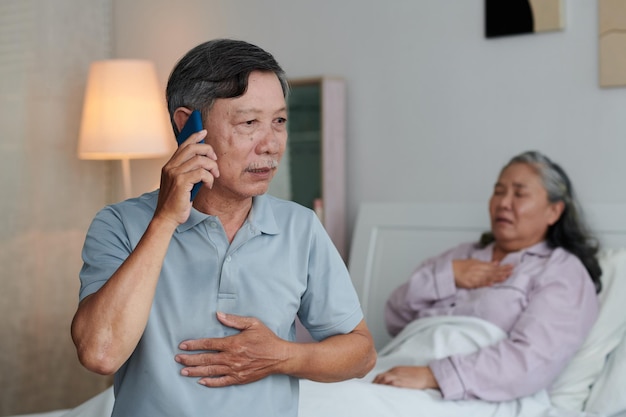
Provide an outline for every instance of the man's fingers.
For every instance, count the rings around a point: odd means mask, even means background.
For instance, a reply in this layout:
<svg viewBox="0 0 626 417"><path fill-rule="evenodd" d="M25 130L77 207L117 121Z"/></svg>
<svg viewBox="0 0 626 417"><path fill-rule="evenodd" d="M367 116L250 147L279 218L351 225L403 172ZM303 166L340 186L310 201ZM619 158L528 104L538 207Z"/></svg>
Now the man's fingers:
<svg viewBox="0 0 626 417"><path fill-rule="evenodd" d="M253 326L257 321L257 320L251 317L240 316L236 315L228 314L222 312L218 312L217 315L218 320L223 324L229 327L234 328L240 330L244 330Z"/></svg>
<svg viewBox="0 0 626 417"><path fill-rule="evenodd" d="M218 353L200 353L196 354L179 354L175 356L175 360L179 363L186 366L190 366L211 365L220 363L218 356L217 358Z"/></svg>
<svg viewBox="0 0 626 417"><path fill-rule="evenodd" d="M179 344L179 349L186 351L212 351L217 352L226 350L230 346L227 338L203 338L201 339L192 339L184 341ZM179 356L185 356L184 354Z"/></svg>
<svg viewBox="0 0 626 417"><path fill-rule="evenodd" d="M207 134L207 129L203 129L199 131L192 134L184 141L178 146L181 147L188 146L194 144L199 143L204 140Z"/></svg>
<svg viewBox="0 0 626 417"><path fill-rule="evenodd" d="M240 382L236 378L227 375L223 375L223 376L207 378L203 378L198 381L198 383L207 387L222 387L240 384Z"/></svg>
<svg viewBox="0 0 626 417"><path fill-rule="evenodd" d="M221 377L226 375L231 372L230 368L224 365L206 365L208 366L186 367L180 370L181 375L189 377L203 377L208 378Z"/></svg>
<svg viewBox="0 0 626 417"><path fill-rule="evenodd" d="M231 337L217 338L206 338L185 340L179 344L179 349L187 351L196 351L200 350L211 351L225 351L232 347L231 339L236 336L229 336ZM217 317L220 322L226 326L242 331L250 328L259 322L254 318L229 314L218 312Z"/></svg>

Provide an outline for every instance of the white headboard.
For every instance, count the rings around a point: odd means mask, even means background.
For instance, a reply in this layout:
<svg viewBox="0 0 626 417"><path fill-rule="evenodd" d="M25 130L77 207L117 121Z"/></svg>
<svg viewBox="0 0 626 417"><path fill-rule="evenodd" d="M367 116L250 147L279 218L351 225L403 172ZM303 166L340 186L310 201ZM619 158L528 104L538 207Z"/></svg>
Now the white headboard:
<svg viewBox="0 0 626 417"><path fill-rule="evenodd" d="M360 207L350 252L349 267L354 284L360 298L367 322L378 350L391 339L385 329L383 313L385 303L392 290L407 280L414 269L421 261L461 242L476 241L481 233L489 229L489 218L486 204L430 204L408 203L365 203ZM626 247L626 205L597 205L585 208L585 215L603 247Z"/></svg>

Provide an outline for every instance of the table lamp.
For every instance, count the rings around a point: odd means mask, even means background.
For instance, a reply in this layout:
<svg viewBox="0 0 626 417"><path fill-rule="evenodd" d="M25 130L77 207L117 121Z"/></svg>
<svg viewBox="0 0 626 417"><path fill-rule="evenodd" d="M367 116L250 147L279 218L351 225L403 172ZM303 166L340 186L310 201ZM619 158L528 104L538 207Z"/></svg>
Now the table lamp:
<svg viewBox="0 0 626 417"><path fill-rule="evenodd" d="M145 60L112 59L93 62L90 67L84 101L78 147L78 158L83 159L106 160L121 160L125 198L131 197L130 159L141 158L158 158L173 152L175 142L167 114L164 96L160 88L153 63Z"/></svg>

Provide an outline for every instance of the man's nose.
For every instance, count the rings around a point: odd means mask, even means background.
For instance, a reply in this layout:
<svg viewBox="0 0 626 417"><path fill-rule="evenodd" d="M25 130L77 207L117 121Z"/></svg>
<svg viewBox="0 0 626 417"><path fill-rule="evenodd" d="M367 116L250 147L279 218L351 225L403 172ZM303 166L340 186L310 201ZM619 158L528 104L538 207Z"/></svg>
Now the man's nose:
<svg viewBox="0 0 626 417"><path fill-rule="evenodd" d="M259 153L264 153L275 154L279 152L281 145L281 138L279 137L279 133L274 130L271 126L267 126L259 132L260 137L259 146Z"/></svg>

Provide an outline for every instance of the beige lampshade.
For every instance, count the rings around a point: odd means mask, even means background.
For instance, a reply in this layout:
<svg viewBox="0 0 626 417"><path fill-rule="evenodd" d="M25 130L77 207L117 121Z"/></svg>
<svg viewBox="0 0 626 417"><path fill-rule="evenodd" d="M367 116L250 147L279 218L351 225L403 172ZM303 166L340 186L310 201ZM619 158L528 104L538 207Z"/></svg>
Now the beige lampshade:
<svg viewBox="0 0 626 417"><path fill-rule="evenodd" d="M78 147L78 156L82 159L117 159L156 158L172 153L175 147L175 141L167 113L164 95L160 88L153 63L145 60L127 60L115 59L92 62L90 69L84 100Z"/></svg>

